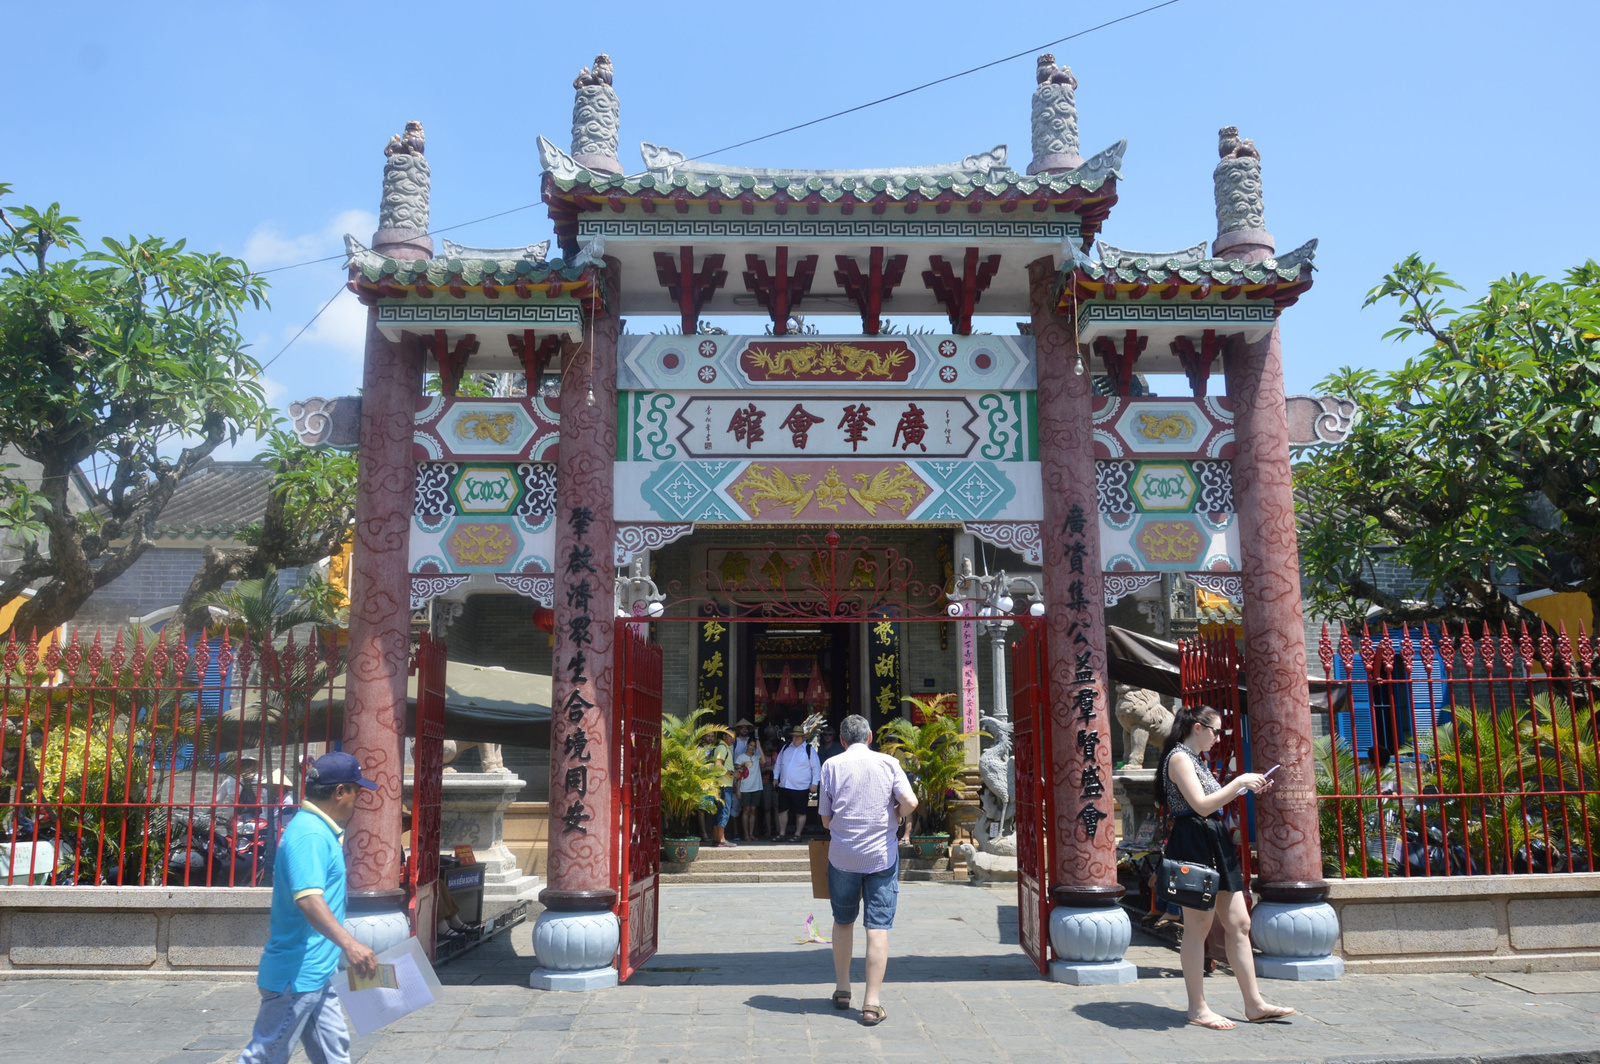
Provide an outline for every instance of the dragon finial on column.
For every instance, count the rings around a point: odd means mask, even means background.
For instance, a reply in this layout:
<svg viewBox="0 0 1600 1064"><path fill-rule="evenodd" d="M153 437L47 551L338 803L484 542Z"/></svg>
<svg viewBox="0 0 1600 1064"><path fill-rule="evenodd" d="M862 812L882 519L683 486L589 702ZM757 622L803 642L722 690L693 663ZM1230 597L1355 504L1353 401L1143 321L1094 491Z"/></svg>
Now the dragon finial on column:
<svg viewBox="0 0 1600 1064"><path fill-rule="evenodd" d="M372 240L372 250L383 256L396 259L424 259L433 257L433 242L428 234L431 179L429 166L424 156L425 137L421 122L413 120L407 122L402 133L392 136L384 149L385 163L378 226Z"/></svg>
<svg viewBox="0 0 1600 1064"><path fill-rule="evenodd" d="M1218 241L1229 234L1248 232L1265 235L1264 211L1260 155L1252 140L1240 138L1237 126L1225 126L1219 132L1219 154L1221 158L1214 171L1215 199Z"/></svg>
<svg viewBox="0 0 1600 1064"><path fill-rule="evenodd" d="M617 156L620 124L620 102L613 88L613 69L609 56L603 53L595 57L593 68L583 68L574 81L575 97L572 132L571 155L576 164L596 173L621 174L623 169Z"/></svg>
<svg viewBox="0 0 1600 1064"><path fill-rule="evenodd" d="M1082 163L1075 96L1077 81L1069 67L1059 67L1052 53L1044 53L1038 57L1036 75L1037 85L1032 98L1032 139L1033 159L1028 168L1028 174L1074 169Z"/></svg>

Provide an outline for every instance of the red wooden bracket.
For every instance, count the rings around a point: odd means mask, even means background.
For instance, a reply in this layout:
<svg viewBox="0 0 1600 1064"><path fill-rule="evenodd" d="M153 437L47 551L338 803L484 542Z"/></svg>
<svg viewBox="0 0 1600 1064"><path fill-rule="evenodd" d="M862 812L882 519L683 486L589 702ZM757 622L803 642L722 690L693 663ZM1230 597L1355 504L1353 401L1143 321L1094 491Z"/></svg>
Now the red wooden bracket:
<svg viewBox="0 0 1600 1064"><path fill-rule="evenodd" d="M459 339L452 351L445 330L435 330L429 342L429 348L437 362L442 394L451 397L456 396L468 358L479 349L475 334L466 334Z"/></svg>
<svg viewBox="0 0 1600 1064"><path fill-rule="evenodd" d="M700 314L715 292L726 283L728 275L722 268L725 256L721 254L707 255L698 274L693 268L693 246L681 246L677 262L667 252L655 252L654 259L659 281L679 308L681 319L681 329L684 336L697 333Z"/></svg>
<svg viewBox="0 0 1600 1064"><path fill-rule="evenodd" d="M512 351L524 367L527 392L530 396L537 392L543 373L557 354L565 352L568 348L576 349L577 345L559 334L546 335L542 341L537 339L533 330L525 330L520 334L507 334L507 341Z"/></svg>
<svg viewBox="0 0 1600 1064"><path fill-rule="evenodd" d="M1219 351L1218 338L1215 329L1205 329L1198 350L1190 337L1179 336L1171 342L1171 349L1178 358L1188 378L1194 397L1206 397L1207 385L1212 366Z"/></svg>
<svg viewBox="0 0 1600 1064"><path fill-rule="evenodd" d="M765 308L773 320L773 335L786 335L789 316L799 305L811 286L818 261L818 255L804 256L796 261L792 277L788 271L788 247L780 246L776 248L774 272L768 275L764 259L755 254L746 254L747 270L742 274L747 290L755 295L759 304Z"/></svg>
<svg viewBox="0 0 1600 1064"><path fill-rule="evenodd" d="M852 256L836 255L838 269L834 272L836 281L861 311L864 334L875 335L880 333L882 304L891 298L892 290L901 283L908 260L907 255L894 255L885 262L884 248L875 246L870 249L868 272L864 277Z"/></svg>
<svg viewBox="0 0 1600 1064"><path fill-rule="evenodd" d="M1130 395L1133 367L1148 342L1148 336L1142 336L1134 330L1127 330L1124 336L1122 352L1118 351L1116 342L1109 337L1103 336L1096 338L1093 345L1094 353L1101 358L1106 368L1116 396L1126 396Z"/></svg>
<svg viewBox="0 0 1600 1064"><path fill-rule="evenodd" d="M965 249L961 278L956 278L950 265L942 256L934 255L929 257L930 269L922 274L924 283L945 308L952 324L953 330L957 335L970 335L972 316L983 291L989 287L1000 265L1001 255L990 255L980 263L978 247L969 247Z"/></svg>

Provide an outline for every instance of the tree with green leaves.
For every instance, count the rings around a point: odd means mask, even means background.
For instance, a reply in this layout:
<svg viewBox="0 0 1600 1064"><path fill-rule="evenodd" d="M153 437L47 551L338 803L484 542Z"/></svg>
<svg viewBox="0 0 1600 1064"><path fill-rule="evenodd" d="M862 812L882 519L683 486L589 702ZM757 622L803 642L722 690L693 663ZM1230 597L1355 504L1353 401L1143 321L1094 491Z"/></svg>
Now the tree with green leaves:
<svg viewBox="0 0 1600 1064"><path fill-rule="evenodd" d="M0 207L0 446L39 464L38 478L24 478L11 466L0 468L0 526L22 553L19 563L0 580L0 605L36 586L14 621L18 631L45 630L69 620L92 594L124 574L150 546L151 531L180 484L222 444L268 431L273 419L260 382L261 367L248 351L237 326L244 308L265 306L266 282L239 260L155 237L101 240L101 250L88 250L73 218L54 203L43 209ZM261 576L268 565L299 566L335 551L347 533L354 490L354 459L311 452L280 432L268 438L275 477L267 513L236 558L210 557L189 597L188 607L230 579ZM74 481L89 498L74 507Z"/></svg>
<svg viewBox="0 0 1600 1064"><path fill-rule="evenodd" d="M1355 401L1357 418L1344 443L1300 452L1296 469L1302 566L1308 600L1324 615L1359 619L1376 606L1384 620L1535 620L1516 598L1517 584L1600 595L1600 266L1591 260L1555 280L1519 273L1492 282L1484 295L1458 310L1446 305L1445 293L1462 287L1415 254L1400 263L1368 294L1366 305L1395 301L1400 323L1385 336L1420 347L1400 368L1386 373L1344 367L1323 381L1321 390ZM1412 590L1398 594L1381 586L1377 566L1387 558L1410 571Z"/></svg>

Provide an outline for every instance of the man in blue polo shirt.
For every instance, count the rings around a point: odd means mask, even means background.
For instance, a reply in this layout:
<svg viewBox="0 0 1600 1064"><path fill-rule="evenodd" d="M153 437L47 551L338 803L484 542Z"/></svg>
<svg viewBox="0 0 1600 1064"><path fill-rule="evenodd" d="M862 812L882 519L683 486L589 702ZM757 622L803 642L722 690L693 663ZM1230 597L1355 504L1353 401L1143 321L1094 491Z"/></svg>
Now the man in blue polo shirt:
<svg viewBox="0 0 1600 1064"><path fill-rule="evenodd" d="M342 927L346 906L346 881L343 828L352 817L361 789L376 790L376 784L365 778L355 757L338 751L318 758L307 772L304 802L283 833L275 859L269 939L260 962L257 982L262 1001L250 1040L238 1064L287 1064L297 1040L302 1043L312 1064L348 1064L350 1039L332 984L341 953L349 967L366 976L376 971L376 954Z"/></svg>

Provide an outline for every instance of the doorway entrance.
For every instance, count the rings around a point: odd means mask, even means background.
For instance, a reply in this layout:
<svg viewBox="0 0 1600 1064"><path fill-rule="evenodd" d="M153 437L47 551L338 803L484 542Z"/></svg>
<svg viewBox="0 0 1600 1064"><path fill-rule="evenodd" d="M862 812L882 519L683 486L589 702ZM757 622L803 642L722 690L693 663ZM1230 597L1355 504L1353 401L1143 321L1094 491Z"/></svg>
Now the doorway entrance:
<svg viewBox="0 0 1600 1064"><path fill-rule="evenodd" d="M661 653L649 634L653 626L672 623L707 624L704 609L699 616L661 617L652 622L617 619L614 689L618 691L613 789L619 851L613 864L622 936L618 957L619 979L625 980L654 954L658 945L661 829ZM1048 879L1053 759L1049 750L1048 671L1043 624L1033 617L1016 616L1020 635L1012 710L1014 726L1010 742L1015 771L1020 946L1043 974L1050 960ZM777 640L768 652L774 661L787 665L792 686L795 662L810 661L833 695L829 674L840 677L840 668L830 657L851 632L872 625L858 616L814 613L796 618L721 615L713 622L736 629L752 648L751 699L756 697L754 679L763 639ZM945 616L897 617L897 623L943 623ZM806 652L785 641L809 638L814 649ZM842 674L848 683L848 664Z"/></svg>

